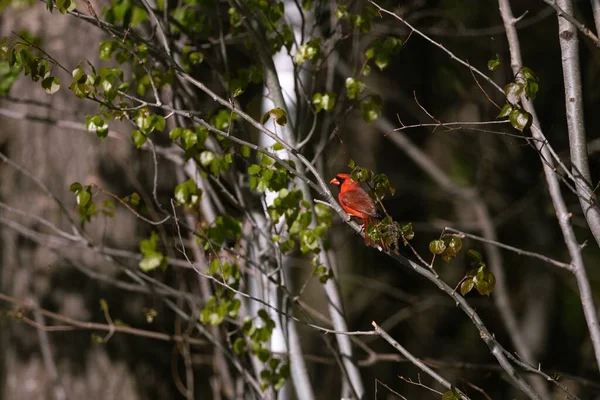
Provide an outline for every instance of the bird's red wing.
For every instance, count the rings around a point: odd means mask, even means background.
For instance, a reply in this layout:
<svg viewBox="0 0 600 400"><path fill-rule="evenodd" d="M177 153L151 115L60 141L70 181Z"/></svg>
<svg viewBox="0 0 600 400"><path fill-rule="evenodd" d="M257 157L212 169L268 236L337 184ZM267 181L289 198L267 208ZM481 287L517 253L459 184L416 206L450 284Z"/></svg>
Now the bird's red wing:
<svg viewBox="0 0 600 400"><path fill-rule="evenodd" d="M361 189L356 190L350 190L340 193L339 198L340 201L345 210L350 214L362 218L364 214L373 217L377 217L377 209L372 199Z"/></svg>

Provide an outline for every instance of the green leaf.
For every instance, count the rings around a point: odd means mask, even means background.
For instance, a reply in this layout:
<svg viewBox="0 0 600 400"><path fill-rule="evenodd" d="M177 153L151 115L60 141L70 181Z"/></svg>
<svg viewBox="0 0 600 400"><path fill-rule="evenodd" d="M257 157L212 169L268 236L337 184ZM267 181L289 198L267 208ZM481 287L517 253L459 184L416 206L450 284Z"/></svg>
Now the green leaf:
<svg viewBox="0 0 600 400"><path fill-rule="evenodd" d="M79 66L72 71L73 80L69 88L77 97L81 98L85 98L92 92L94 80L93 77L86 74L81 66Z"/></svg>
<svg viewBox="0 0 600 400"><path fill-rule="evenodd" d="M286 114L284 110L278 107L277 107L268 111L262 116L261 120L261 124L265 124L269 119L271 117L273 118L278 125L283 126L287 124L287 118Z"/></svg>
<svg viewBox="0 0 600 400"><path fill-rule="evenodd" d="M380 70L383 70L388 66L389 62L389 58L388 54L384 53L378 53L375 58L375 63Z"/></svg>
<svg viewBox="0 0 600 400"><path fill-rule="evenodd" d="M414 237L414 232L413 228L412 223L408 223L403 225L402 225L399 230L404 240L412 240Z"/></svg>
<svg viewBox="0 0 600 400"><path fill-rule="evenodd" d="M55 3L61 14L65 14L68 12L72 11L76 8L76 4L74 0L56 0Z"/></svg>
<svg viewBox="0 0 600 400"><path fill-rule="evenodd" d="M284 146L280 143L275 143L272 147L274 151L279 151L284 149Z"/></svg>
<svg viewBox="0 0 600 400"><path fill-rule="evenodd" d="M96 134L100 139L105 139L108 135L108 124L101 116L97 115L96 116L88 117L86 119L86 129L91 132Z"/></svg>
<svg viewBox="0 0 600 400"><path fill-rule="evenodd" d="M506 103L502 108L500 112L496 118L503 118L509 116L512 111L513 111L513 107L510 103Z"/></svg>
<svg viewBox="0 0 600 400"><path fill-rule="evenodd" d="M264 348L260 348L257 353L258 358L261 362L266 363L270 357L272 355L271 354L268 349ZM268 370L263 370L260 375L263 380L268 381L271 376L271 372Z"/></svg>
<svg viewBox="0 0 600 400"><path fill-rule="evenodd" d="M525 89L525 93L526 97L532 100L536 98L537 93L539 89L539 86L537 82L528 82L526 85Z"/></svg>
<svg viewBox="0 0 600 400"><path fill-rule="evenodd" d="M524 85L520 83L511 82L505 86L504 91L505 94L509 103L514 105L518 103L520 99L520 97L523 93Z"/></svg>
<svg viewBox="0 0 600 400"><path fill-rule="evenodd" d="M251 154L251 150L249 146L243 145L240 150L241 155L245 158L249 158Z"/></svg>
<svg viewBox="0 0 600 400"><path fill-rule="evenodd" d="M201 198L202 192L196 185L193 179L190 179L180 184L175 187L174 194L176 200L179 205L193 206L197 204Z"/></svg>
<svg viewBox="0 0 600 400"><path fill-rule="evenodd" d="M348 17L347 6L345 5L340 5L335 11L335 17L338 19L344 19Z"/></svg>
<svg viewBox="0 0 600 400"><path fill-rule="evenodd" d="M189 52L188 58L191 65L198 65L202 63L204 59L204 57L202 53L200 52L191 52L190 54Z"/></svg>
<svg viewBox="0 0 600 400"><path fill-rule="evenodd" d="M533 80L537 81L537 78L533 71L529 68L527 67L523 67L521 70L522 73L525 80Z"/></svg>
<svg viewBox="0 0 600 400"><path fill-rule="evenodd" d="M371 72L371 68L370 65L366 64L365 64L363 69L362 71L362 75L365 76L369 76Z"/></svg>
<svg viewBox="0 0 600 400"><path fill-rule="evenodd" d="M210 276L214 276L219 270L221 267L221 262L218 258L214 258L209 265L208 273Z"/></svg>
<svg viewBox="0 0 600 400"><path fill-rule="evenodd" d="M53 94L57 92L60 88L60 79L50 76L44 79L43 79L41 84L45 91L49 94Z"/></svg>
<svg viewBox="0 0 600 400"><path fill-rule="evenodd" d="M402 41L400 39L389 36L384 41L378 40L374 41L371 47L366 50L365 55L368 60L373 60L379 69L382 70L386 68L389 64L390 58L397 53L400 49L402 45Z"/></svg>
<svg viewBox="0 0 600 400"><path fill-rule="evenodd" d="M528 128L531 124L532 119L531 114L519 108L514 108L509 115L509 120L512 126L516 129L522 132L524 129Z"/></svg>
<svg viewBox="0 0 600 400"><path fill-rule="evenodd" d="M235 298L229 303L228 312L228 316L231 318L236 318L239 312L239 310L241 306L241 302L239 299Z"/></svg>
<svg viewBox="0 0 600 400"><path fill-rule="evenodd" d="M521 72L525 80L525 93L526 97L533 100L536 96L539 89L539 82L537 77L531 69L527 67L522 67Z"/></svg>
<svg viewBox="0 0 600 400"><path fill-rule="evenodd" d="M83 190L78 190L76 193L76 200L79 207L82 208L84 207L90 202L91 198L91 194L89 190L85 190L81 189Z"/></svg>
<svg viewBox="0 0 600 400"><path fill-rule="evenodd" d="M401 39L392 36L388 36L384 41L381 47L384 50L391 54L394 54L398 52L401 48L403 43Z"/></svg>
<svg viewBox="0 0 600 400"><path fill-rule="evenodd" d="M144 257L139 263L139 266L142 271L147 272L157 268L166 266L166 258L161 252L157 251L158 239L157 233L153 231L151 234L150 238L140 241L140 250Z"/></svg>
<svg viewBox="0 0 600 400"><path fill-rule="evenodd" d="M163 117L159 115L152 115L150 118L150 125L152 130L155 130L161 132L164 130L166 122L164 118L165 117Z"/></svg>
<svg viewBox="0 0 600 400"><path fill-rule="evenodd" d="M432 254L439 255L443 253L446 249L446 245L443 240L432 240L429 245L429 249Z"/></svg>
<svg viewBox="0 0 600 400"><path fill-rule="evenodd" d="M246 316L243 321L242 324L242 328L241 326L242 331L246 336L250 336L255 332L256 328L251 317L250 316Z"/></svg>
<svg viewBox="0 0 600 400"><path fill-rule="evenodd" d="M198 136L196 132L190 129L185 128L181 132L182 144L184 149L186 150L190 149L194 147L198 144Z"/></svg>
<svg viewBox="0 0 600 400"><path fill-rule="evenodd" d="M173 129L172 129L169 134L169 137L172 141L176 141L179 137L181 137L183 130L183 129L178 127Z"/></svg>
<svg viewBox="0 0 600 400"><path fill-rule="evenodd" d="M156 251L157 247L158 237L157 233L153 231L151 234L150 238L142 240L140 243L140 251L145 255Z"/></svg>
<svg viewBox="0 0 600 400"><path fill-rule="evenodd" d="M322 94L317 92L313 97L312 102L315 107L315 111L318 113L322 110L328 111L332 111L335 105L336 101L336 97L335 93L328 93Z"/></svg>
<svg viewBox="0 0 600 400"><path fill-rule="evenodd" d="M445 245L446 243L446 248L442 254L441 253L441 258L447 263L448 263L455 258L462 248L462 241L460 238L453 236L444 239Z"/></svg>
<svg viewBox="0 0 600 400"><path fill-rule="evenodd" d="M315 60L320 57L321 53L320 46L320 38L316 38L311 40L305 44L299 46L297 51L293 57L294 63L301 65L308 61Z"/></svg>
<svg viewBox="0 0 600 400"><path fill-rule="evenodd" d="M365 100L361 102L361 107L363 115L364 122L370 123L374 121L382 115L382 101L380 96L376 96L374 95Z"/></svg>
<svg viewBox="0 0 600 400"><path fill-rule="evenodd" d="M492 292L494 290L496 282L495 277L493 273L482 267L477 274L473 279L473 281L477 290L481 295L485 295L489 296Z"/></svg>
<svg viewBox="0 0 600 400"><path fill-rule="evenodd" d="M80 79L85 76L85 73L82 67L80 66L79 66L71 72L74 80L78 81Z"/></svg>
<svg viewBox="0 0 600 400"><path fill-rule="evenodd" d="M0 61L0 95L4 95L8 94L12 86L16 81L21 74L22 70L19 66L14 65L10 66L10 62L4 61Z"/></svg>
<svg viewBox="0 0 600 400"><path fill-rule="evenodd" d="M214 117L213 120L213 125L218 129L224 131L228 130L230 127L230 123L237 118L237 114L234 114L230 111L226 109L220 109Z"/></svg>
<svg viewBox="0 0 600 400"><path fill-rule="evenodd" d="M245 342L243 338L237 338L234 342L233 347L234 353L239 356L243 354L245 354L244 353L246 349Z"/></svg>
<svg viewBox="0 0 600 400"><path fill-rule="evenodd" d="M349 99L354 99L364 91L365 87L365 85L361 82L351 77L347 77L345 82L345 86L347 91L347 95Z"/></svg>
<svg viewBox="0 0 600 400"><path fill-rule="evenodd" d="M92 341L97 344L101 344L104 343L104 338L97 334L92 334L91 337Z"/></svg>
<svg viewBox="0 0 600 400"><path fill-rule="evenodd" d="M461 398L458 394L452 391L447 391L442 394L442 400L460 400Z"/></svg>
<svg viewBox="0 0 600 400"><path fill-rule="evenodd" d="M146 319L147 324L151 324L155 319L158 315L158 313L155 309L149 308L143 308L142 310ZM126 326L125 323L124 326Z"/></svg>
<svg viewBox="0 0 600 400"><path fill-rule="evenodd" d="M294 42L294 37L293 32L291 28L288 24L284 24L282 28L282 34L283 42L287 50L289 51L292 49Z"/></svg>
<svg viewBox="0 0 600 400"><path fill-rule="evenodd" d="M478 262L476 263L482 262L483 258L480 252L477 251L473 249L469 249L467 253L467 257L471 259L473 261Z"/></svg>
<svg viewBox="0 0 600 400"><path fill-rule="evenodd" d="M261 171L261 167L260 166L256 164L253 164L248 167L248 174L251 175L256 175Z"/></svg>
<svg viewBox="0 0 600 400"><path fill-rule="evenodd" d="M127 201L132 205L136 208L139 204L140 200L140 196L135 192L128 196L128 197Z"/></svg>
<svg viewBox="0 0 600 400"><path fill-rule="evenodd" d="M100 302L100 309L104 312L108 312L109 310L108 304L105 299L103 299L101 298L99 302Z"/></svg>
<svg viewBox="0 0 600 400"><path fill-rule="evenodd" d="M488 70L493 71L494 71L499 67L501 63L501 59L499 54L497 52L496 55L495 59L493 59L489 60L487 64Z"/></svg>
<svg viewBox="0 0 600 400"><path fill-rule="evenodd" d="M461 284L460 289L461 295L464 296L472 290L475 284L473 280L473 278L466 278Z"/></svg>
<svg viewBox="0 0 600 400"><path fill-rule="evenodd" d="M115 42L110 41L106 41L102 40L100 45L99 48L99 55L100 59L106 61L110 60L111 57L116 44Z"/></svg>
<svg viewBox="0 0 600 400"><path fill-rule="evenodd" d="M216 157L214 153L210 151L202 151L200 155L199 160L201 165L205 167L209 166L214 161L216 160Z"/></svg>
<svg viewBox="0 0 600 400"><path fill-rule="evenodd" d="M136 147L140 148L144 145L147 140L147 136L138 130L134 130L132 133L132 140Z"/></svg>
<svg viewBox="0 0 600 400"><path fill-rule="evenodd" d="M74 192L76 192L82 189L82 185L78 182L73 182L69 187L69 191Z"/></svg>
<svg viewBox="0 0 600 400"><path fill-rule="evenodd" d="M266 321L270 320L270 318L266 310L262 309L259 309L257 313L258 317L262 319L262 320L266 322Z"/></svg>

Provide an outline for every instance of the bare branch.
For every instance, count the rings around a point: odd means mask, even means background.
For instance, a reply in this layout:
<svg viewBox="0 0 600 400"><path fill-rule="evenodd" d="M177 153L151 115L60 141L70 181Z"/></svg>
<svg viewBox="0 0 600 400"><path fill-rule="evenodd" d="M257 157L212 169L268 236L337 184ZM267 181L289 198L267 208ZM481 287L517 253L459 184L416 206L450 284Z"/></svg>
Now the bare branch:
<svg viewBox="0 0 600 400"><path fill-rule="evenodd" d="M552 157L549 147L535 144L544 160L543 167L549 192L556 212L557 217L571 260L580 293L580 297L593 346L597 364L600 369L600 327L591 288L581 253L581 247L578 242L570 222L570 216L560 190L560 186L551 161ZM520 45L509 0L499 0L500 12L505 25L511 57L511 66L516 77L521 75L522 64ZM541 139L545 139L540 127L540 122L531 101L522 94L521 101L526 109L533 117L532 134Z"/></svg>
<svg viewBox="0 0 600 400"><path fill-rule="evenodd" d="M186 338L176 335L172 335L130 327L122 325L106 324L91 322L86 322L78 320L46 310L37 306L7 295L0 292L0 300L13 304L26 310L34 310L45 316L54 320L59 321L68 325L67 329L78 329L122 333L157 340L171 342L180 342L186 340L191 344L200 345L205 345L210 343L204 340L193 338ZM50 332L57 331L51 326L49 327L38 325L37 328L46 329ZM65 331L64 327L58 331Z"/></svg>
<svg viewBox="0 0 600 400"><path fill-rule="evenodd" d="M591 31L583 24L573 17L573 10L572 5L567 5L571 2L560 1L558 4L555 0L542 0L547 4L551 6L556 12L559 18L559 19L563 19L577 28L581 33L587 37L598 47L600 47L600 39Z"/></svg>
<svg viewBox="0 0 600 400"><path fill-rule="evenodd" d="M446 227L444 231L452 232L456 234L461 237L467 237L484 243L488 243L493 245L513 252L518 254L535 258L539 259L550 264L567 270L572 272L574 270L570 264L561 262L545 256L541 254L520 249L497 241L486 239L486 238L467 233L450 227Z"/></svg>
<svg viewBox="0 0 600 400"><path fill-rule="evenodd" d="M447 389L452 390L455 388L448 381L434 371L419 359L413 355L395 340L385 331L378 326L376 322L373 321L372 324L375 329L375 332L378 334L395 348L405 357L412 363ZM470 398L459 390L457 390L458 394L460 395L461 399L466 400Z"/></svg>
<svg viewBox="0 0 600 400"><path fill-rule="evenodd" d="M381 13L387 14L400 21L410 29L411 31L416 33L424 39L440 49L449 55L451 59L452 59L466 67L474 73L478 75L498 90L498 91L503 92L502 88L498 85L490 78L477 69L471 66L466 62L457 56L445 47L432 39L427 35L417 29L409 23L402 17L382 7L372 0L368 0L368 2L375 6L379 11Z"/></svg>
<svg viewBox="0 0 600 400"><path fill-rule="evenodd" d="M576 187L582 209L586 220L596 241L600 246L600 214L592 183L589 165L586 135L584 123L584 109L579 56L579 42L578 37L573 30L572 20L564 16L573 12L573 5L571 0L560 0L558 6L554 1L544 0L562 11L558 13L559 41L562 54L562 62L565 92L565 102L571 159L574 177L580 182Z"/></svg>

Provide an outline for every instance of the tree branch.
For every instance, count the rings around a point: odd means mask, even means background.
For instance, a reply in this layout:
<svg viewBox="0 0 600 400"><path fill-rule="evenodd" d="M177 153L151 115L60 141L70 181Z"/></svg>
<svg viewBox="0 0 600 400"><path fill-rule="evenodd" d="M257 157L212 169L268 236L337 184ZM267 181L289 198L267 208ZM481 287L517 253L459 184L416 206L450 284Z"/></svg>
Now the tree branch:
<svg viewBox="0 0 600 400"><path fill-rule="evenodd" d="M389 335L389 334L380 327L373 320L372 324L375 329L375 332L395 348L414 365L430 376L447 389L453 392L455 388L445 379L434 371L419 359L414 356ZM458 389L456 389L461 399L467 400L470 398Z"/></svg>
<svg viewBox="0 0 600 400"><path fill-rule="evenodd" d="M573 30L572 20L563 16L573 13L573 5L571 0L559 0L559 6L549 0L545 0L548 4L552 3L559 9L564 11L558 13L559 42L561 46L563 74L564 80L566 113L572 166L575 178L579 180L580 184L576 185L580 203L586 220L596 241L600 246L600 215L596 197L594 193L589 166L588 155L583 109L584 109L579 57L579 38Z"/></svg>
<svg viewBox="0 0 600 400"><path fill-rule="evenodd" d="M570 216L560 190L560 185L554 171L550 150L548 146L535 144L542 157L546 160L542 164L548 188L562 233L569 253L580 293L580 297L594 350L597 363L600 369L600 327L589 281L582 258L581 249L570 222ZM511 56L511 66L516 77L521 76L522 63L519 39L515 26L515 20L508 0L499 0L500 13L504 22ZM540 122L532 102L522 94L521 101L525 110L531 114L533 119L532 130L534 137L545 139L540 127Z"/></svg>
<svg viewBox="0 0 600 400"><path fill-rule="evenodd" d="M556 12L556 13L559 18L559 27L561 24L561 19L569 25L571 24L594 43L596 47L600 47L600 39L589 29L583 24L576 19L573 15L573 9L571 1L559 0L557 4L556 0L542 0L547 4L551 6ZM592 5L595 9L594 1L598 0L592 0ZM561 45L562 48L562 42Z"/></svg>

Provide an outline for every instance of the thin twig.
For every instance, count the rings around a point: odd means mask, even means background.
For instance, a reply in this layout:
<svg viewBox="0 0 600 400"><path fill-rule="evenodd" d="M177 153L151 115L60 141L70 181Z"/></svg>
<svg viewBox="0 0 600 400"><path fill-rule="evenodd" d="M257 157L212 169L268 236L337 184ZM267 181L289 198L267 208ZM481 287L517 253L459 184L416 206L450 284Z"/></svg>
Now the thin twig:
<svg viewBox="0 0 600 400"><path fill-rule="evenodd" d="M66 324L74 329L93 330L109 332L122 333L157 340L169 342L182 342L184 338L177 335L172 335L130 327L122 325L108 324L81 321L67 316L52 312L8 295L0 292L0 300L13 304L26 310L37 310L43 315L54 320L59 321ZM39 329L44 329L49 332L60 331L65 331L64 327L55 330L53 326L43 326L38 324L33 326ZM189 343L197 345L205 345L209 343L203 339L188 338ZM19 318L18 314L16 317Z"/></svg>
<svg viewBox="0 0 600 400"><path fill-rule="evenodd" d="M470 70L479 75L485 80L497 89L498 91L503 92L500 86L498 85L490 78L477 69L473 67L450 51L445 47L432 39L421 31L417 29L409 23L402 17L382 7L372 0L367 0L377 8L379 12L389 15L399 20L411 30L419 35L424 39L439 48L450 56L454 60L466 67Z"/></svg>
<svg viewBox="0 0 600 400"><path fill-rule="evenodd" d="M561 262L545 256L541 254L524 250L511 246L507 245L503 243L491 240L475 235L464 232L447 226L444 230L449 232L453 232L461 237L467 237L484 243L488 243L493 245L513 252L518 254L535 258L539 259L557 267L565 269L571 272L574 270L571 264Z"/></svg>
<svg viewBox="0 0 600 400"><path fill-rule="evenodd" d="M377 323L373 321L372 324L375 330L375 332L395 348L405 357L412 363L421 370L426 373L444 387L449 390L453 390L454 387L445 379L434 371L419 359L414 356L389 335L389 334L378 326ZM459 390L457 390L462 400L466 400L470 398L465 394Z"/></svg>

